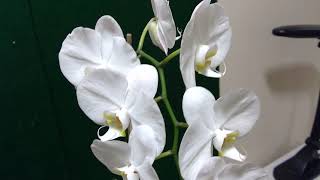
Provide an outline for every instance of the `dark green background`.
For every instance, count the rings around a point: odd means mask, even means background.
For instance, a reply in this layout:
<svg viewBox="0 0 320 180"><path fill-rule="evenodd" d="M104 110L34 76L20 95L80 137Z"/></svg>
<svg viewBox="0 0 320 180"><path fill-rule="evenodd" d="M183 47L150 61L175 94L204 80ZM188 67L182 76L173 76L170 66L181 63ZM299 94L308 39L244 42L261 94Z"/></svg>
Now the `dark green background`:
<svg viewBox="0 0 320 180"><path fill-rule="evenodd" d="M61 74L58 62L58 53L63 40L76 26L93 27L100 16L108 14L113 16L121 26L125 33L129 32L133 34L133 45L136 47L139 36L145 25L153 15L150 0L8 0L1 3L0 10L1 27L0 32L0 73L1 91L0 160L0 180L58 180L62 179L83 180L93 180L120 179L122 178L111 174L92 154L89 147L96 134L97 126L85 116L83 112L78 107L74 88ZM167 82L169 87L168 94L170 100L179 119L183 119L181 111L181 102L184 89L178 66L178 58L166 68ZM170 3L177 27L184 28L191 15L192 11L199 1L193 0L171 0ZM156 161L154 165L161 179L177 179L176 171L172 158ZM198 76L199 84L211 90L217 97L218 93L218 80ZM151 44L148 37L145 44L145 51L159 58L163 58L163 53ZM168 139L167 144L171 147L171 124L166 122ZM175 50L181 42L177 41ZM167 117L164 111L165 120Z"/></svg>

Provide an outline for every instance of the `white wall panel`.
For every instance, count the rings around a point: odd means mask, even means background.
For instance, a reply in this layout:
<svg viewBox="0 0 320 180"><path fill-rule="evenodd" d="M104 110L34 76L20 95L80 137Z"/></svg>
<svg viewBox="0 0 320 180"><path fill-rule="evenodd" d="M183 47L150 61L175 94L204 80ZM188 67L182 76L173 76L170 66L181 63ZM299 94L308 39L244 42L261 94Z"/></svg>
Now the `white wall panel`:
<svg viewBox="0 0 320 180"><path fill-rule="evenodd" d="M319 86L320 56L320 48L317 48L317 41L314 39L305 40L301 39L291 39L276 37L271 34L273 28L280 25L293 24L320 24L320 1L318 0L248 0L220 0L230 18L233 29L233 42L232 47L226 61L227 67L227 73L221 80L221 94L223 95L229 90L240 87L248 88L254 90L260 98L262 106L262 113L260 119L251 133L247 137L243 139L243 143L249 155L249 161L263 165L267 164L276 159L298 145L301 145L310 132L313 121L318 96Z"/></svg>

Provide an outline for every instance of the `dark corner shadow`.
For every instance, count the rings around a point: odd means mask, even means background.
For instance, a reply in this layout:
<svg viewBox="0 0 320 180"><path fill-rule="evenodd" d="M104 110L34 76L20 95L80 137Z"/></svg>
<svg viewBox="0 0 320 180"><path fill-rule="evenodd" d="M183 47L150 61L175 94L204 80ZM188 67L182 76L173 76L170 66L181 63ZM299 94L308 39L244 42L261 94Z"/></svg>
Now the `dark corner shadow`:
<svg viewBox="0 0 320 180"><path fill-rule="evenodd" d="M266 78L268 86L272 92L279 93L289 93L287 92L296 93L307 92L314 89L319 87L319 72L313 64L305 62L298 62L300 63L285 64L269 69L266 73Z"/></svg>

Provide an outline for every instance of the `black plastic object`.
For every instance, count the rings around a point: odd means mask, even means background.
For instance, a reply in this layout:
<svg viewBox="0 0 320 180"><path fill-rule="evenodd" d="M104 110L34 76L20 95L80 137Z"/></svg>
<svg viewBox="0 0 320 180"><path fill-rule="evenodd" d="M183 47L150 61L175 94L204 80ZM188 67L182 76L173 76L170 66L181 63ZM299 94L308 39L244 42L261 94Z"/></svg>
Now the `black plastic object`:
<svg viewBox="0 0 320 180"><path fill-rule="evenodd" d="M306 141L306 145L295 155L275 168L273 173L276 180L311 180L315 178L320 175L320 160L319 156L320 146L320 93L319 91L318 105L314 122L312 130L310 137ZM272 31L274 35L279 36L293 38L316 38L320 39L320 25L294 25L290 26L282 26L276 28ZM320 47L320 43L319 41L318 47Z"/></svg>
<svg viewBox="0 0 320 180"><path fill-rule="evenodd" d="M273 29L272 33L277 36L287 37L292 38L316 38L320 39L320 25L291 25L287 26L281 26ZM320 43L319 41L318 46L320 49Z"/></svg>
<svg viewBox="0 0 320 180"><path fill-rule="evenodd" d="M294 38L320 38L320 25L291 25L289 26L283 26L273 29L273 34L277 36L289 37Z"/></svg>
<svg viewBox="0 0 320 180"><path fill-rule="evenodd" d="M294 156L290 159L281 164L275 168L273 173L276 180L311 180L316 177L317 177L319 169L319 161L317 157L318 155L316 151L311 147L307 145L303 148Z"/></svg>
<svg viewBox="0 0 320 180"><path fill-rule="evenodd" d="M303 147L298 153L288 160L281 164L275 168L273 173L276 180L311 180L317 177L320 173L320 160L318 151L320 150L320 140L319 142L320 136L320 97L318 100L318 105L315 119L312 130L311 135L306 141L306 146Z"/></svg>

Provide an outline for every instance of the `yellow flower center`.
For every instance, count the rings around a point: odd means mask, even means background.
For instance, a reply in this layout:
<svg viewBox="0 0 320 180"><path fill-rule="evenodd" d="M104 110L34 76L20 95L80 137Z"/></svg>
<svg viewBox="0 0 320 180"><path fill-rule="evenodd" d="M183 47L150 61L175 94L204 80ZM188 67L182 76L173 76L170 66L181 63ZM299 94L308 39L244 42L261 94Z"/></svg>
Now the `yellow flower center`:
<svg viewBox="0 0 320 180"><path fill-rule="evenodd" d="M239 132L235 131L236 132L233 132L227 135L227 136L224 140L223 146L228 146L226 145L234 144L237 139L238 135L239 137Z"/></svg>
<svg viewBox="0 0 320 180"><path fill-rule="evenodd" d="M233 145L236 141L239 135L239 132L235 131L233 132L232 132L228 134L227 135L224 140L222 147L222 149L223 150L219 151L219 156L223 157L224 155L224 153L223 152L225 148L227 148L231 146L233 146Z"/></svg>
<svg viewBox="0 0 320 180"><path fill-rule="evenodd" d="M200 73L207 69L211 64L211 60L217 53L217 48L211 48L207 45L201 45L197 48L196 55L195 66L195 70Z"/></svg>
<svg viewBox="0 0 320 180"><path fill-rule="evenodd" d="M123 137L127 136L126 135L125 128L124 130L121 122L119 118L116 114L117 113L113 113L105 112L103 114L104 121L105 119L105 124L120 131L120 135Z"/></svg>

